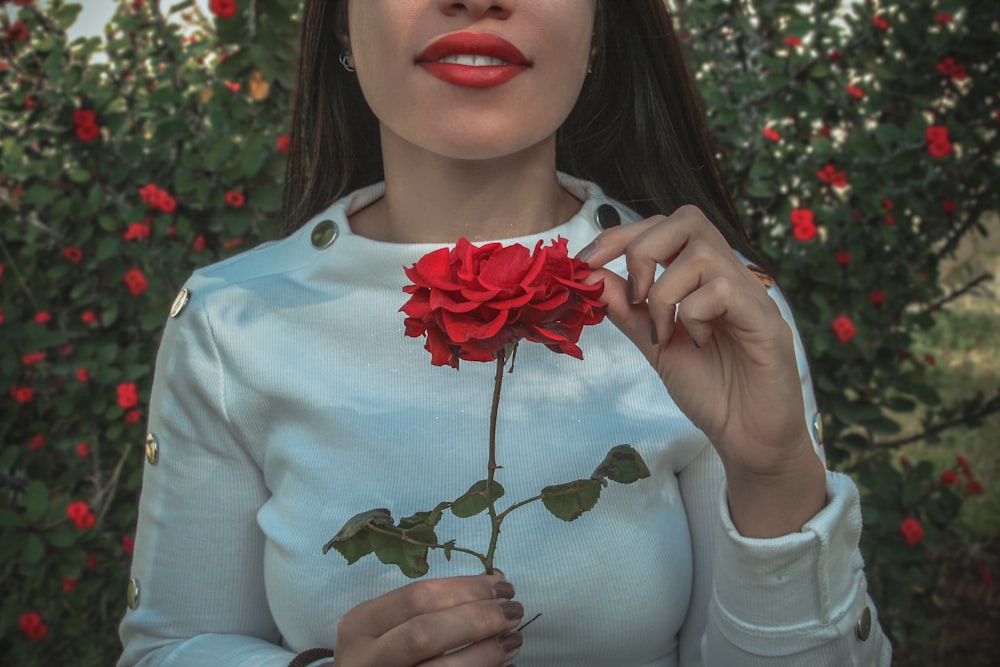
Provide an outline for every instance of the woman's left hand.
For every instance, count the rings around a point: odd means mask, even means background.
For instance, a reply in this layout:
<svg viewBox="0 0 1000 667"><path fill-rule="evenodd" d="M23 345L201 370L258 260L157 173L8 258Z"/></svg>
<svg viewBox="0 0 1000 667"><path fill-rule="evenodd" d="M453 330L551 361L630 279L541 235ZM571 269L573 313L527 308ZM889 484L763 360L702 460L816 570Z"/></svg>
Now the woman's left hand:
<svg viewBox="0 0 1000 667"><path fill-rule="evenodd" d="M628 281L607 270L596 270L590 280L604 279L609 318L643 352L682 411L709 437L726 467L731 506L742 492L758 497L772 487L780 496L785 479L811 470L813 484L824 471L809 438L792 332L761 280L745 266L721 234L696 206L683 206L670 216L658 216L606 230L580 256L595 269L624 254L629 275ZM805 518L821 508L823 500ZM664 269L657 279L657 267Z"/></svg>

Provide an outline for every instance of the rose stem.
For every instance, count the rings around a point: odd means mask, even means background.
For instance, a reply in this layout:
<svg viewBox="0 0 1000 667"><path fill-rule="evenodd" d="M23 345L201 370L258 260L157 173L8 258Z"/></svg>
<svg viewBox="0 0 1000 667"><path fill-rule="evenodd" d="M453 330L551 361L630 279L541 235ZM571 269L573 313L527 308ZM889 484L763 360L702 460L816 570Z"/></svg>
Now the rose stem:
<svg viewBox="0 0 1000 667"><path fill-rule="evenodd" d="M485 562L486 574L493 574L493 561L499 535L500 522L496 512L493 488L495 473L498 468L496 461L496 435L500 397L506 360L506 350L502 349L495 353L496 363L496 371L490 419L489 452L487 491L488 508L492 526L491 539Z"/></svg>

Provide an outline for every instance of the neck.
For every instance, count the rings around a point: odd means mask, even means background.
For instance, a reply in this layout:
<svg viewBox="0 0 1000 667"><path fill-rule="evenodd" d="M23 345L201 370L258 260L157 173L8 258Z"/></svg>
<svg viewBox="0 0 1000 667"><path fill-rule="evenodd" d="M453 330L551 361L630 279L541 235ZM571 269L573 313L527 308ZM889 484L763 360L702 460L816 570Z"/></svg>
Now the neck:
<svg viewBox="0 0 1000 667"><path fill-rule="evenodd" d="M375 240L398 243L453 242L463 236L473 242L504 239L543 232L564 222L577 212L581 204L559 185L556 173L554 139L509 156L483 160L461 160L430 153L393 137L383 128L383 154L386 188L385 197L351 217L353 232Z"/></svg>

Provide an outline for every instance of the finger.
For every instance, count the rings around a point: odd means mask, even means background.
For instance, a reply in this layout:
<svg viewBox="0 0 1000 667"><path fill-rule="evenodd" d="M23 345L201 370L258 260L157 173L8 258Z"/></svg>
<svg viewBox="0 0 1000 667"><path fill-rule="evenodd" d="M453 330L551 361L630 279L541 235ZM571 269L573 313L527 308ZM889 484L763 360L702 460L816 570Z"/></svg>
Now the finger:
<svg viewBox="0 0 1000 667"><path fill-rule="evenodd" d="M415 617L443 610L474 601L510 599L514 594L513 586L503 578L503 574L495 574L425 580L412 583L361 604L342 618L339 631L365 636L377 637Z"/></svg>
<svg viewBox="0 0 1000 667"><path fill-rule="evenodd" d="M422 664L421 667L498 667L505 666L519 654L523 641L522 633L515 631L511 631L501 635L488 638L470 645L458 651L433 659Z"/></svg>
<svg viewBox="0 0 1000 667"><path fill-rule="evenodd" d="M768 310L756 293L728 277L722 276L710 280L680 301L677 317L690 335L696 346L703 346L719 330L724 328L732 339L757 342L764 340L769 336L768 332L772 329Z"/></svg>
<svg viewBox="0 0 1000 667"><path fill-rule="evenodd" d="M453 665L502 664L508 652L498 638L517 628L523 618L524 612L523 606L519 602L490 600L470 602L443 610L417 616L390 630L374 641L371 654L378 656L377 663L388 667L410 665L437 658L451 651L457 656L469 647L479 644L475 652L492 656L492 662L467 662L460 658L451 661L435 660L430 664Z"/></svg>
<svg viewBox="0 0 1000 667"><path fill-rule="evenodd" d="M626 280L611 271L601 269L594 272L589 280L604 280L604 291L601 298L607 305L606 315L608 319L632 341L652 363L654 351L651 335L649 310L645 303L639 304L631 304L629 285Z"/></svg>

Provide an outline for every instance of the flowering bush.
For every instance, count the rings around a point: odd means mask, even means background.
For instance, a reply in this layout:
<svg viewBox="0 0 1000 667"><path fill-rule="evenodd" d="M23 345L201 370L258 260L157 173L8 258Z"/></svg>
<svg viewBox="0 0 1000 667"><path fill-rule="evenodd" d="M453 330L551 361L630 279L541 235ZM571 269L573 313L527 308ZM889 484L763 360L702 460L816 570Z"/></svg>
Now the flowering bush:
<svg viewBox="0 0 1000 667"><path fill-rule="evenodd" d="M111 664L118 650L115 629L122 612L143 456L143 424L158 336L173 296L191 270L277 235L294 53L298 0L212 0L207 16L182 0L166 15L159 1L123 0L104 37L66 40L81 5L9 0L0 16L0 569L0 655L11 664ZM753 237L769 257L794 309L812 361L831 464L855 475L865 496L863 545L873 594L900 656L920 665L937 662L923 645L938 634L933 623L954 609L943 575L972 576L979 587L991 582L997 556L972 539L956 516L963 502L983 491L985 481L957 461L950 474L926 462L899 464L898 447L920 435L900 431L899 415L917 415L929 435L1000 409L995 394L949 405L926 380L930 363L913 344L979 276L949 292L940 284L940 266L965 236L983 231L983 213L999 209L995 182L1000 106L995 4L981 0L818 0L811 4L782 0L672 0L719 146L724 170Z"/></svg>

